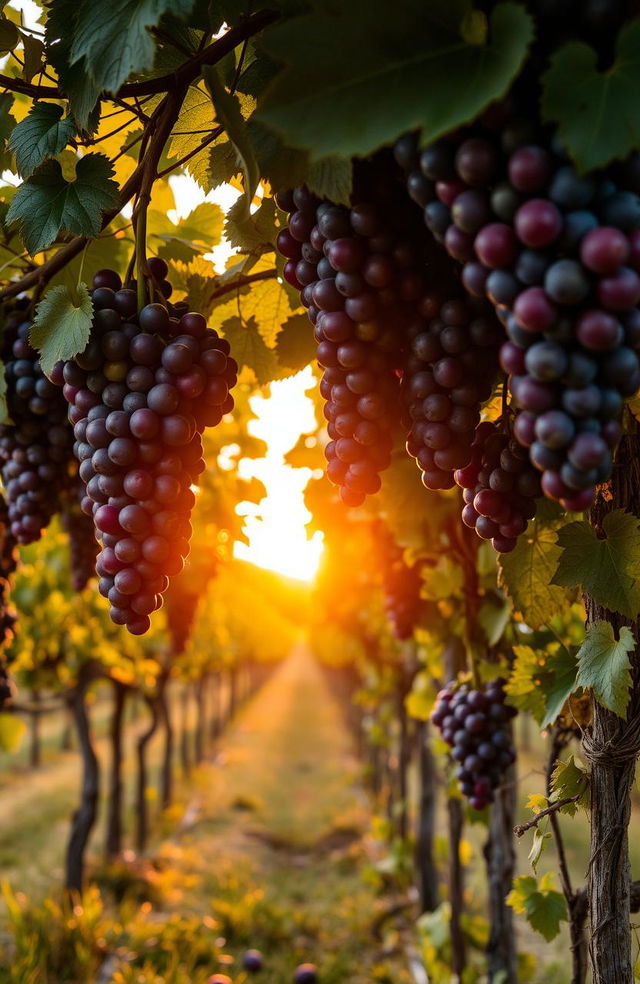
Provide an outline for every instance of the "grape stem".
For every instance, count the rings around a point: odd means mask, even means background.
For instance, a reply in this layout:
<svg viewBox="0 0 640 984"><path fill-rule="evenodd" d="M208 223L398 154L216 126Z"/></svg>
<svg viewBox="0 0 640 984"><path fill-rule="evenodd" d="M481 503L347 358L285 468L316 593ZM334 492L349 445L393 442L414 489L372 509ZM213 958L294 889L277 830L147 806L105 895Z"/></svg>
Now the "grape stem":
<svg viewBox="0 0 640 984"><path fill-rule="evenodd" d="M516 825L513 830L517 837L522 837L526 831L539 824L541 820L568 805L576 802L582 798L583 792L576 794L576 795L559 800L553 803L547 808L541 811L529 821L521 825Z"/></svg>

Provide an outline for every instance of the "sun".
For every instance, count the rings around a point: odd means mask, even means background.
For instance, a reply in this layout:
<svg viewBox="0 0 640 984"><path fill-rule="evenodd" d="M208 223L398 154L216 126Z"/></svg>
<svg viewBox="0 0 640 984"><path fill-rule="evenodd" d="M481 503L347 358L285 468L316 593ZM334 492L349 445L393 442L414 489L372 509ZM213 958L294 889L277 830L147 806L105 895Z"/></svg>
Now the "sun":
<svg viewBox="0 0 640 984"><path fill-rule="evenodd" d="M294 468L285 463L284 454L294 446L300 436L315 429L313 405L305 392L315 385L310 367L290 378L271 384L271 395L267 398L258 395L252 398L251 407L257 418L249 424L250 432L267 443L267 451L263 459L242 459L239 464L240 473L245 477L255 477L264 483L267 493L258 505L245 501L238 505L237 512L245 517L244 531L250 544L238 542L233 546L235 556L299 580L312 581L317 571L323 547L323 534L317 531L309 538L306 527L312 516L304 504L303 493L312 473L310 468Z"/></svg>

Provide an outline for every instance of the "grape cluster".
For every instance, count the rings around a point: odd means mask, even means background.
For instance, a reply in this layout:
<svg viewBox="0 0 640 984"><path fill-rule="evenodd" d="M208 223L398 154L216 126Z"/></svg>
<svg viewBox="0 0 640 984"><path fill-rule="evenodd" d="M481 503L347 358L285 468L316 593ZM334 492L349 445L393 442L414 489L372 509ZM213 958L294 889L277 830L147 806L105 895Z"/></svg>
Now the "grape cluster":
<svg viewBox="0 0 640 984"><path fill-rule="evenodd" d="M505 332L488 304L479 300L453 296L443 303L440 296L430 292L422 297L408 331L408 351L404 361L401 387L408 438L407 449L421 467L423 484L430 489L446 489L454 486L454 471L467 465L471 458L474 433L480 419L480 405L490 397L499 369L498 352Z"/></svg>
<svg viewBox="0 0 640 984"><path fill-rule="evenodd" d="M9 515L7 504L4 498L0 496L0 711L12 699L12 690L8 675L9 665L5 651L7 646L15 634L16 629L17 615L10 603L10 579L18 565L18 559L17 541L10 528Z"/></svg>
<svg viewBox="0 0 640 984"><path fill-rule="evenodd" d="M94 314L91 338L84 352L54 370L55 381L62 384L75 439L74 448L86 493L80 506L93 519L102 548L96 564L100 591L111 603L110 616L115 623L125 625L134 635L148 631L151 613L160 607L171 576L181 572L189 547L191 510L196 500L191 487L204 469L201 434L205 426L215 426L234 405L230 390L237 378L237 365L229 354L229 343L207 327L205 318L178 305L149 303L138 313L136 290L123 286L117 272L106 270L95 275L92 295ZM167 265L156 257L148 262L153 276L167 295Z"/></svg>
<svg viewBox="0 0 640 984"><path fill-rule="evenodd" d="M349 505L358 505L381 487L379 473L388 466L399 419L399 373L404 335L418 300L424 292L424 231L414 214L392 161L384 156L361 165L352 208L320 200L303 187L277 196L278 206L289 213L288 226L279 233L277 247L286 260L283 277L301 292L301 299L314 326L318 360L324 371L320 387L324 401L330 441L325 450L328 478L339 487L342 500Z"/></svg>
<svg viewBox="0 0 640 984"><path fill-rule="evenodd" d="M542 473L542 491L570 510L584 510L592 500L594 486L610 477L612 452L621 435L619 423L624 401L640 386L640 313L640 167L636 158L604 174L579 176L560 148L522 119L508 116L504 105L473 127L418 151L415 137L403 137L396 146L396 157L406 170L408 192L421 207L427 227L462 269L462 282L473 296L488 296L505 326L508 339L501 356L516 407L522 411L515 425L515 437L530 450L530 460Z"/></svg>
<svg viewBox="0 0 640 984"><path fill-rule="evenodd" d="M11 533L20 544L27 544L36 541L59 508L61 498L77 470L72 453L73 435L68 423L66 403L59 389L45 376L40 367L37 354L29 343L30 323L18 309L7 318L3 342L7 406L10 423L0 425L0 462L2 481L6 495Z"/></svg>
<svg viewBox="0 0 640 984"><path fill-rule="evenodd" d="M464 506L461 519L483 539L491 540L495 550L502 553L509 552L515 548L518 536L526 529L528 521L536 514L536 498L541 494L540 476L529 461L526 450L513 438L503 431L499 424L484 421L478 426L471 449L471 463L455 472L455 481L463 490Z"/></svg>
<svg viewBox="0 0 640 984"><path fill-rule="evenodd" d="M450 746L453 759L458 763L455 775L463 795L467 797L472 808L480 811L492 801L494 791L500 784L503 775L516 759L509 722L518 712L505 703L504 680L500 678L489 683L482 689L473 689L467 684L451 683L438 694L436 704L431 716L432 723L438 727L445 742Z"/></svg>
<svg viewBox="0 0 640 984"><path fill-rule="evenodd" d="M410 639L420 616L422 606L421 593L422 581L418 565L411 566L405 562L403 551L390 537L385 545L382 572L384 603L387 617L393 629L394 636L399 640Z"/></svg>
<svg viewBox="0 0 640 984"><path fill-rule="evenodd" d="M84 496L84 485L78 477L74 487L69 492L63 505L61 513L61 523L69 539L70 563L73 587L75 591L81 592L94 574L98 550L98 546L94 533L93 518L81 509L81 501Z"/></svg>

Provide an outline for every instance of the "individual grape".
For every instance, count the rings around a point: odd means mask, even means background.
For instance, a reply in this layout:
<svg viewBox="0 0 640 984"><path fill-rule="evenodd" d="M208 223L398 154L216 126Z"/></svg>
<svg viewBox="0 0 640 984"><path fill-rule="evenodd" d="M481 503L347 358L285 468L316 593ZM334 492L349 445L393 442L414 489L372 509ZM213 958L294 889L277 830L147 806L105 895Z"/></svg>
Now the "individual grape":
<svg viewBox="0 0 640 984"><path fill-rule="evenodd" d="M506 703L505 679L499 678L480 688L472 689L470 685L453 682L439 692L431 719L450 748L453 760L458 764L455 773L460 789L473 809L482 810L492 802L495 790L500 786L503 776L516 759L510 723L517 713L516 709Z"/></svg>
<svg viewBox="0 0 640 984"><path fill-rule="evenodd" d="M91 519L102 547L96 562L100 590L111 603L111 619L127 627L133 635L148 631L151 613L160 607L170 579L181 571L188 552L189 515L196 499L191 488L203 470L201 434L205 426L215 425L234 406L230 391L237 379L237 365L229 353L228 343L207 326L202 316L181 307L154 303L133 311L129 289L118 289L110 300L103 296L86 351L57 371L77 434L75 449L85 492L81 505L82 513ZM169 296L164 261L159 260L150 268L165 297ZM116 409L112 409L113 376L122 379L123 391ZM165 514L170 505L172 521L163 523L161 535L153 530L156 517ZM95 322L99 313L102 322L110 311L106 334ZM95 401L85 397L95 375ZM103 270L100 283L107 281Z"/></svg>

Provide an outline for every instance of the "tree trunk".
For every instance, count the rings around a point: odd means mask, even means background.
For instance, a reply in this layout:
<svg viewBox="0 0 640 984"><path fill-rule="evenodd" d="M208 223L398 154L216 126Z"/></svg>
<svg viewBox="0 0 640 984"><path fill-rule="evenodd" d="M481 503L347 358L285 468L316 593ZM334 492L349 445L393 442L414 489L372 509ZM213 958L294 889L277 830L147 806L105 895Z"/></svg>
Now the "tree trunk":
<svg viewBox="0 0 640 984"><path fill-rule="evenodd" d="M399 837L405 843L408 837L408 807L409 793L408 788L410 760L411 754L409 736L409 723L405 703L406 688L404 682L399 685L398 692L398 705L397 710L399 722L398 751L398 797L399 801L397 827Z"/></svg>
<svg viewBox="0 0 640 984"><path fill-rule="evenodd" d="M159 709L164 731L164 743L161 776L161 798L162 808L166 809L171 805L173 798L173 764L174 732L170 704L166 696L166 680L162 684L159 696Z"/></svg>
<svg viewBox="0 0 640 984"><path fill-rule="evenodd" d="M69 890L81 893L83 885L84 861L85 850L97 815L99 788L99 763L93 746L90 722L85 701L86 690L95 673L88 667L84 667L80 672L77 685L72 696L71 703L82 761L82 778L80 803L73 815L66 855L65 878L65 887Z"/></svg>
<svg viewBox="0 0 640 984"><path fill-rule="evenodd" d="M188 684L184 684L181 691L180 700L181 707L180 728L180 758L183 775L188 778L191 773L191 760L189 742L188 715L189 711L189 689Z"/></svg>
<svg viewBox="0 0 640 984"><path fill-rule="evenodd" d="M637 727L640 710L640 655L637 647L632 659L634 681L626 722L594 701L592 726L584 742L585 755L591 761L591 852L588 882L589 909L591 926L590 953L593 984L632 984L630 893L630 873L628 832L637 753L637 742L630 734L631 728ZM611 481L610 497L599 496L590 512L591 525L601 536L603 519L610 511L623 508L640 517L640 444L637 425L634 421L632 433L623 437ZM586 600L588 624L602 619L612 624L616 638L622 625L630 625L638 647L640 641L640 619L633 622L609 611L587 596Z"/></svg>
<svg viewBox="0 0 640 984"><path fill-rule="evenodd" d="M464 820L461 800L457 798L449 798L448 803L449 886L449 900L451 908L450 927L452 958L452 968L457 981L460 982L466 966L466 945L461 923L461 916L464 909L464 871L460 856L460 846L463 830Z"/></svg>
<svg viewBox="0 0 640 984"><path fill-rule="evenodd" d="M30 767L33 769L39 768L42 760L41 749L40 720L40 714L37 709L40 699L40 691L34 688L31 693L31 699L34 706L32 712L29 716L30 730L29 759Z"/></svg>
<svg viewBox="0 0 640 984"><path fill-rule="evenodd" d="M238 697L237 690L237 669L233 668L230 672L229 677L229 695L228 720L232 719L236 714Z"/></svg>
<svg viewBox="0 0 640 984"><path fill-rule="evenodd" d="M487 868L490 935L487 948L489 980L498 979L505 984L517 984L517 952L512 908L506 905L506 898L512 887L516 861L513 828L515 823L516 801L516 781L515 768L511 767L505 775L501 787L495 792L490 818L488 839L484 851Z"/></svg>
<svg viewBox="0 0 640 984"><path fill-rule="evenodd" d="M148 837L148 813L146 792L147 788L147 774L146 755L147 747L157 729L160 717L157 697L144 697L151 714L151 723L148 729L138 738L137 749L138 768L136 798L137 817L136 830L136 847L139 852L144 851Z"/></svg>
<svg viewBox="0 0 640 984"><path fill-rule="evenodd" d="M110 725L111 763L107 803L106 839L105 850L107 859L113 859L121 853L122 843L123 780L122 776L123 754L123 726L127 692L127 686L119 681L113 680L114 702Z"/></svg>
<svg viewBox="0 0 640 984"><path fill-rule="evenodd" d="M419 764L419 797L416 842L416 865L421 913L433 911L438 907L439 901L437 869L435 865L433 848L435 832L437 787L435 762L429 743L429 724L425 721L419 721L417 729Z"/></svg>
<svg viewBox="0 0 640 984"><path fill-rule="evenodd" d="M213 744L221 734L221 682L219 673L214 673L211 678L211 699L210 703L209 736L210 740Z"/></svg>
<svg viewBox="0 0 640 984"><path fill-rule="evenodd" d="M203 677L194 684L194 693L196 704L195 750L195 760L198 765L203 761L205 754L204 743L205 745L206 719L206 701L205 697L206 677Z"/></svg>
<svg viewBox="0 0 640 984"><path fill-rule="evenodd" d="M72 750L72 739L74 727L74 719L72 707L68 696L64 696L64 708L63 712L64 718L61 735L60 746L60 750L64 752Z"/></svg>

